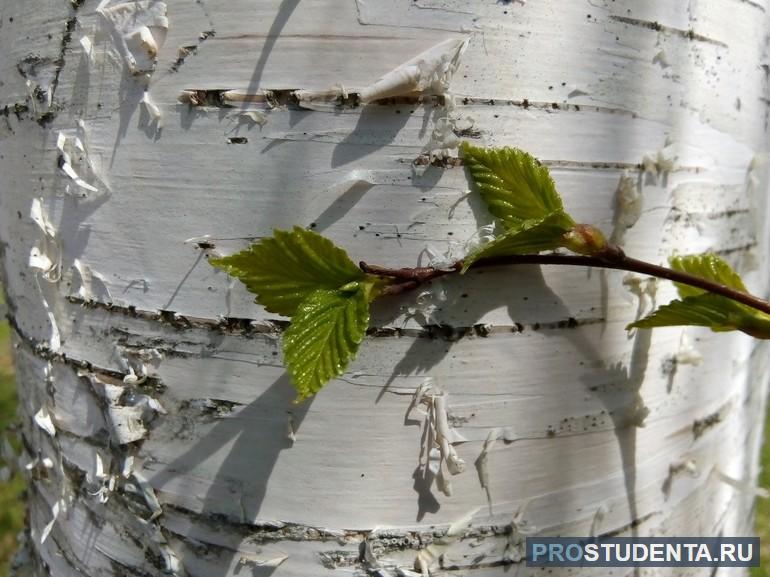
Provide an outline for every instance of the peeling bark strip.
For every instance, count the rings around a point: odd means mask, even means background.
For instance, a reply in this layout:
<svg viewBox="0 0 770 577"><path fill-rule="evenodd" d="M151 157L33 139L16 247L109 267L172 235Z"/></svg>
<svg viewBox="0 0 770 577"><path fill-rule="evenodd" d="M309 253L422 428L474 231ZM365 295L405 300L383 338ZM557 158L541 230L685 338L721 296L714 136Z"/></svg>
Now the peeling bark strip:
<svg viewBox="0 0 770 577"><path fill-rule="evenodd" d="M702 532L739 535L749 533L770 356L766 347L739 336L692 329L641 331L627 339L623 326L675 296L674 287L621 273L525 266L516 271L478 270L375 305L366 345L350 368L310 401L296 405L279 351L286 320L264 312L247 292L205 263L207 255L232 253L279 228L310 227L350 250L352 258L389 266L446 266L488 235L489 216L472 193L455 147L463 139L490 146L519 146L546 160L565 202L582 222L604 223L629 253L659 263L675 251L726 254L755 294L766 294L768 260L766 24L764 3L748 0L689 3L658 1L476 3L454 0L228 2L225 9L207 1L0 2L0 140L2 277L16 344L24 454L30 489L29 567L35 576L294 576L538 575L521 562L527 534L619 535Z"/></svg>

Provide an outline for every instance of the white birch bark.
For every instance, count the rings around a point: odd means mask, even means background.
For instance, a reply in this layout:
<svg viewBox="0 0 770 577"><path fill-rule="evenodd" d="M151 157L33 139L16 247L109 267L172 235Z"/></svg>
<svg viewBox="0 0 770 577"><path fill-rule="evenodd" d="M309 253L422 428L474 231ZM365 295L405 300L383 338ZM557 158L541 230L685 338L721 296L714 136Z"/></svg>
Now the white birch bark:
<svg viewBox="0 0 770 577"><path fill-rule="evenodd" d="M717 251L739 268L756 294L767 294L767 4L764 0L467 2L460 0L76 1L0 1L0 175L0 223L4 280L15 337L26 463L30 471L30 567L32 575L312 576L361 574L540 575L521 561L523 535L746 535L750 530L768 365L767 348L743 335L676 328L626 335L625 324L675 295L673 287L609 272L532 267L478 272L376 306L371 333L349 371L307 402L297 405L281 361L280 339L285 323L254 304L251 294L205 263L207 251L234 252L275 229L311 225L361 259L384 265L413 265L451 250L454 257L490 218L472 195L456 156L454 131L478 144L518 146L544 159L574 217L614 233L634 256L662 263L673 252ZM435 95L393 92L394 99L362 105L376 80L434 46L456 46L469 41L450 81L426 63L396 75ZM443 440L456 451L455 476L437 456ZM408 411L416 393L429 387L423 405ZM428 425L447 421L432 443ZM213 250L185 240L206 235Z"/></svg>

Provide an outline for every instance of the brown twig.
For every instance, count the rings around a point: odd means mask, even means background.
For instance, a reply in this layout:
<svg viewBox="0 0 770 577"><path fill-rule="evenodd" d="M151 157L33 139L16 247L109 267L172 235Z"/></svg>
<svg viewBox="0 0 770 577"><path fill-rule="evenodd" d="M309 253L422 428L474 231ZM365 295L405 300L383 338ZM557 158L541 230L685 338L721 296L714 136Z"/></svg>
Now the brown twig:
<svg viewBox="0 0 770 577"><path fill-rule="evenodd" d="M364 273L407 281L414 281L421 283L446 274L457 272L462 268L462 261L458 261L451 267L447 269L442 269L431 267L425 267L403 268L395 269L366 263L362 260L358 265Z"/></svg>
<svg viewBox="0 0 770 577"><path fill-rule="evenodd" d="M480 260L475 262L474 267L506 266L527 264L580 266L624 270L664 279L702 289L710 293L722 296L770 315L770 303L752 295L695 275L646 262L626 256L621 252L612 251L605 256L588 256L558 253L514 255ZM384 291L383 294L398 294L416 288L421 284L446 275L458 273L464 267L461 259L446 269L427 267L405 268L394 269L360 262L359 266L364 272L403 281L391 285L392 289Z"/></svg>

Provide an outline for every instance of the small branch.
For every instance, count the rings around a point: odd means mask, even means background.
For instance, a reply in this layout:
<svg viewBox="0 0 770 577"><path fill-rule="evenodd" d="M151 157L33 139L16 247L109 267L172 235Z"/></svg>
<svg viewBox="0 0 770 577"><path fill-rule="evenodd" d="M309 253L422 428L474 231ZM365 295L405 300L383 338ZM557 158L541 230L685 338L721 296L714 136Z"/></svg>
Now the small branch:
<svg viewBox="0 0 770 577"><path fill-rule="evenodd" d="M420 286L421 282L414 280L408 280L393 284L384 287L381 293L380 292L381 296L391 296L401 294L412 290Z"/></svg>
<svg viewBox="0 0 770 577"><path fill-rule="evenodd" d="M625 257L619 266L611 267L665 279L702 289L710 293L720 295L760 311L766 314L770 314L770 302L764 300L747 293L732 288L691 274L671 269L629 257Z"/></svg>
<svg viewBox="0 0 770 577"><path fill-rule="evenodd" d="M359 266L363 272L379 276L387 277L407 281L415 281L422 283L437 277L450 273L459 272L462 266L462 262L458 261L449 269L445 270L432 267L424 267L404 268L394 269L377 265L372 265L361 261Z"/></svg>
<svg viewBox="0 0 770 577"><path fill-rule="evenodd" d="M702 289L710 293L720 295L770 315L770 303L752 295L694 275L660 266L612 252L609 257L573 255L556 253L515 255L481 260L474 263L474 268L481 267L520 265L526 264L579 266L623 270L660 278ZM448 269L438 269L431 267L401 268L395 269L360 262L359 266L365 272L402 281L391 286L393 290L383 292L383 294L398 294L412 289L427 281L447 275L458 273L462 268L464 262L458 261Z"/></svg>

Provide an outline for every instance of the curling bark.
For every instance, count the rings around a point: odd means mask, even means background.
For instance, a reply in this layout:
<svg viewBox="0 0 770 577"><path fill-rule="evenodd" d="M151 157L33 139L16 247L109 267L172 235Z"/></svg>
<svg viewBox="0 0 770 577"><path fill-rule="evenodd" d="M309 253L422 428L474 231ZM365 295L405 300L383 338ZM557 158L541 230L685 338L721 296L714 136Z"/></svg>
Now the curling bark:
<svg viewBox="0 0 770 577"><path fill-rule="evenodd" d="M517 145L547 162L570 212L582 222L598 223L632 255L662 263L672 252L716 251L734 263L756 295L766 295L769 239L765 145L767 137L767 7L765 1L676 2L473 2L450 0L212 2L2 0L0 4L0 142L2 271L15 337L30 510L29 567L33 575L273 575L281 577L359 573L501 575L512 565L530 575L521 558L524 534L737 535L749 534L768 369L767 346L742 335L681 328L625 335L625 324L674 295L673 287L610 271L539 267L478 271L378 305L370 333L351 369L311 400L297 406L280 358L280 339L285 323L254 305L250 294L205 263L208 254L233 252L274 229L303 224L327 235L358 259L390 266L452 262L491 219L472 194L455 150L460 137L488 145Z"/></svg>

